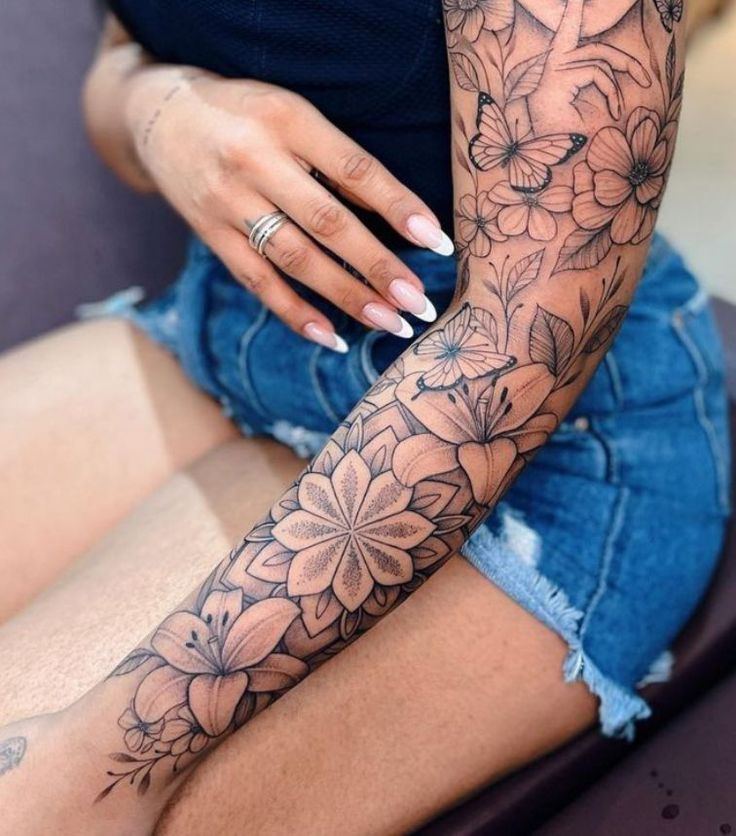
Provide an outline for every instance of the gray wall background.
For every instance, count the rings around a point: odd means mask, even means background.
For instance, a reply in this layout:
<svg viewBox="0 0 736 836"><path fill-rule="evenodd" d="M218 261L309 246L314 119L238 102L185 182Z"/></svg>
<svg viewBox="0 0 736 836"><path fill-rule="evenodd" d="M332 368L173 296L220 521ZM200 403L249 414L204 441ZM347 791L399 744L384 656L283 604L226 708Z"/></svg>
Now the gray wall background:
<svg viewBox="0 0 736 836"><path fill-rule="evenodd" d="M74 307L80 302L99 300L119 288L139 283L154 293L174 277L183 258L185 230L159 199L131 194L96 159L83 132L79 101L82 78L94 51L101 17L92 0L1 0L0 5L0 350L73 318Z"/></svg>

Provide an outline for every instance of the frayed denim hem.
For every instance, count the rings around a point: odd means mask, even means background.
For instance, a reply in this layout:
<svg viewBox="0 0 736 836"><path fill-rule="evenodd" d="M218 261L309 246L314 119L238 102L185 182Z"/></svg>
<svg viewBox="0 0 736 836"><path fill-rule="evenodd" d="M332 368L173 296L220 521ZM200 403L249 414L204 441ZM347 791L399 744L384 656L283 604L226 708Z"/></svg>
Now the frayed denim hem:
<svg viewBox="0 0 736 836"><path fill-rule="evenodd" d="M83 320L99 318L109 316L119 316L126 318L135 310L134 306L142 301L145 297L145 290L139 286L132 286L116 292L104 300L79 304L74 311L77 318Z"/></svg>
<svg viewBox="0 0 736 836"><path fill-rule="evenodd" d="M651 708L639 695L617 683L602 672L585 652L580 635L580 626L584 613L571 604L565 592L540 573L535 566L541 544L535 541L536 533L522 522L512 509L502 503L497 510L503 521L503 532L499 537L483 525L460 550L469 562L517 602L562 637L569 649L563 667L564 680L568 682L582 680L600 701L599 720L602 733L607 736L634 740L635 722L651 717ZM639 685L668 680L674 658L667 652L656 660Z"/></svg>
<svg viewBox="0 0 736 836"><path fill-rule="evenodd" d="M502 534L498 537L483 525L460 550L464 556L481 572L521 605L563 638L569 647L563 670L565 681L582 680L600 700L599 716L602 734L614 737L634 738L635 722L651 716L651 709L640 696L605 676L585 652L580 632L583 613L571 605L566 593L541 574L536 568L542 545L538 534L504 502L496 509L502 520ZM103 301L78 306L76 313L80 319L114 317L129 320L176 355L179 326L177 310L164 304L151 316L136 307L145 295L140 287L134 286L118 292ZM219 399L226 417L231 418L246 437L261 434L270 435L293 450L300 458L311 458L319 452L330 436L280 419L267 427L253 427L242 418L229 398L221 395ZM672 655L667 652L654 661L649 671L637 686L668 680L672 666Z"/></svg>
<svg viewBox="0 0 736 836"><path fill-rule="evenodd" d="M127 320L141 329L151 338L176 355L178 328L178 315L175 308L166 306L150 315L136 307L145 297L145 292L140 286L133 286L117 292L101 301L81 304L74 311L79 320L89 320L107 317ZM235 423L242 434L248 437L267 434L292 449L297 456L304 459L311 459L320 451L329 438L329 434L310 430L281 419L263 428L256 428L241 417L236 405L229 397L222 395L218 397L224 416Z"/></svg>
<svg viewBox="0 0 736 836"><path fill-rule="evenodd" d="M329 439L330 435L292 424L284 420L280 420L269 426L268 431L274 438L292 449L300 458L311 459L322 449Z"/></svg>
<svg viewBox="0 0 736 836"><path fill-rule="evenodd" d="M145 290L139 286L132 286L116 292L101 301L80 304L75 309L75 316L82 321L104 318L116 318L131 322L151 338L173 354L177 355L177 339L179 332L179 318L175 307L167 306L161 311L157 310L153 315L137 306L146 298Z"/></svg>

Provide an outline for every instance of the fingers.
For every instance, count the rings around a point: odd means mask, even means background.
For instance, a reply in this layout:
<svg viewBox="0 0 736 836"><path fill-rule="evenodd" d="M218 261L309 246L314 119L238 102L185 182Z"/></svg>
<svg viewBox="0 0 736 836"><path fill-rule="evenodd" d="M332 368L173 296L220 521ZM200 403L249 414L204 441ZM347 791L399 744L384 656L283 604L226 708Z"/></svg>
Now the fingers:
<svg viewBox="0 0 736 836"><path fill-rule="evenodd" d="M605 63L600 64L578 64L572 62L564 67L565 71L576 73L576 85L581 88L592 83L601 93L605 97L610 114L615 120L620 119L622 111L622 95L612 71Z"/></svg>
<svg viewBox="0 0 736 836"><path fill-rule="evenodd" d="M313 290L350 316L369 327L384 330L404 338L413 337L413 329L397 311L395 306L388 303L373 289L349 273L331 257L324 252L292 221L279 228L269 239L264 250L265 258L257 256L261 260L269 262L291 277ZM264 214L275 208L266 201L255 201L250 204L257 207L245 221L249 228ZM245 232L238 234L242 236L245 248L250 247ZM248 256L256 255L254 250L248 249Z"/></svg>
<svg viewBox="0 0 736 836"><path fill-rule="evenodd" d="M347 353L348 347L344 340L336 333L330 321L321 313L295 292L270 264L251 249L244 234L234 229L226 229L208 241L233 276L251 292L291 329L316 343L339 353Z"/></svg>
<svg viewBox="0 0 736 836"><path fill-rule="evenodd" d="M434 308L424 294L422 283L396 255L371 234L350 210L315 180L306 176L299 165L293 164L279 170L279 174L264 185L267 196L308 234L357 270L381 296L392 304L426 321L432 321L437 317Z"/></svg>
<svg viewBox="0 0 736 836"><path fill-rule="evenodd" d="M561 23L553 42L553 49L561 49L568 50L573 49L578 46L582 30L583 14L585 0L568 0L563 15Z"/></svg>
<svg viewBox="0 0 736 836"><path fill-rule="evenodd" d="M310 123L305 130L296 131L293 138L294 151L320 170L343 192L355 195L361 203L377 212L400 234L412 242L442 255L451 255L455 252L452 240L443 232L436 217L426 204L396 178L374 157L329 122L315 108L306 119Z"/></svg>
<svg viewBox="0 0 736 836"><path fill-rule="evenodd" d="M355 319L369 327L387 331L397 336L408 338L413 336L413 330L407 321L375 291L348 273L336 261L321 250L292 222L278 229L266 246L265 253L269 260L290 276L316 292Z"/></svg>
<svg viewBox="0 0 736 836"><path fill-rule="evenodd" d="M651 76L639 61L622 50L607 44L600 43L584 45L576 49L571 57L574 62L606 62L614 71L626 73L632 77L636 83L645 88L650 87L652 83Z"/></svg>
<svg viewBox="0 0 736 836"><path fill-rule="evenodd" d="M322 172L299 158L295 157L298 164L303 167L305 171L311 174L315 180L343 197L352 204L368 211L373 211L373 208L364 201L356 194L342 187L333 181Z"/></svg>

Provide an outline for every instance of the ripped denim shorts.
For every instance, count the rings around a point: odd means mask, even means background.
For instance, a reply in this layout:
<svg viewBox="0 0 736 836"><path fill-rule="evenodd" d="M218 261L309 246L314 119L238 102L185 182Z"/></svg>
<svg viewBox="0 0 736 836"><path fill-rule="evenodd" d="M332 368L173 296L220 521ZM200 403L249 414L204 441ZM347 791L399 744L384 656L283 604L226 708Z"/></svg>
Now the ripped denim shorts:
<svg viewBox="0 0 736 836"><path fill-rule="evenodd" d="M467 542L463 553L483 574L564 638L569 648L563 675L569 680L582 679L600 699L600 720L604 734L632 736L635 721L651 714L636 688L643 683L666 679L673 660L668 648L704 594L718 559L729 508L727 408L720 343L706 295L665 239L655 236L646 271L620 335L567 420L513 486L490 520ZM184 272L162 297L136 308L124 293L110 300L103 311L127 317L175 354L193 382L219 400L244 433L269 435L291 446L301 456L313 455L377 377L406 346L405 340L366 329L309 291L299 290L326 313L351 347L347 355L332 353L293 334L236 281L201 242L194 240ZM448 306L455 285L455 263L426 251L407 249L397 253L421 278L439 310Z"/></svg>

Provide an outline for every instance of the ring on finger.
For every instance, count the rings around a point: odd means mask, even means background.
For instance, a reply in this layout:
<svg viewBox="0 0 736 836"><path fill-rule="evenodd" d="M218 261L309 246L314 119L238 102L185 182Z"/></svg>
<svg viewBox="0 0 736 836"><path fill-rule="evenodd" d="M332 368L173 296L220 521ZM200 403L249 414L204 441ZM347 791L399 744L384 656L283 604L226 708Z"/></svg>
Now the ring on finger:
<svg viewBox="0 0 736 836"><path fill-rule="evenodd" d="M264 256L265 248L271 238L290 218L283 211L275 211L266 214L258 218L252 226L248 238L249 244L260 256Z"/></svg>

